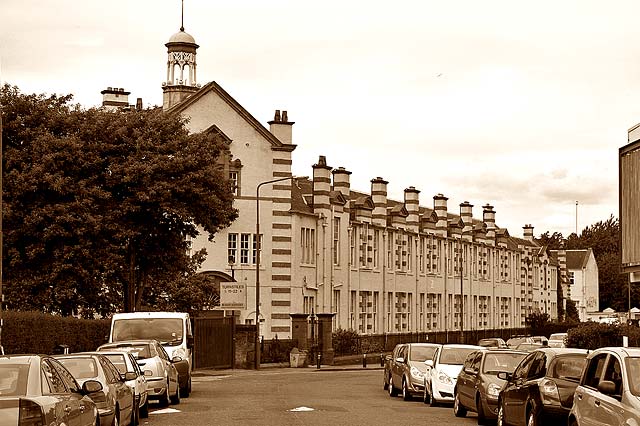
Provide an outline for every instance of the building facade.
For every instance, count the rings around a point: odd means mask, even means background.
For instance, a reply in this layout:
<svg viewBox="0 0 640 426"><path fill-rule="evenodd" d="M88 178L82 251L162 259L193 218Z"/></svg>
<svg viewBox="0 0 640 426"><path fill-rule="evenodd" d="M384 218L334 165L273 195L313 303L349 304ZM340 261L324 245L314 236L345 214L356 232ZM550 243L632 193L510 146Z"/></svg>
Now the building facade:
<svg viewBox="0 0 640 426"><path fill-rule="evenodd" d="M587 249L583 250L566 250L568 282L569 293L567 295L568 298L574 301L581 321L585 321L589 318L588 313L592 313L599 312L599 284L598 267L592 249Z"/></svg>
<svg viewBox="0 0 640 426"><path fill-rule="evenodd" d="M200 271L218 281L234 281L246 284L247 308L236 313L242 323L256 323L256 281L259 276L261 333L266 339L291 337L291 313L334 313L333 328L351 329L363 334L488 329L522 327L528 314L537 310L557 318L557 287L564 276L559 266L565 261L563 252L552 253L535 241L532 225L525 225L522 238L511 236L508 230L497 225L495 208L488 204L481 207L481 217L474 217L472 204L465 202L451 210L446 196L439 194L421 200L420 190L410 186L404 190L404 200L392 200L387 197L388 183L381 177L372 178L370 190L362 192L350 188L350 172L344 167L331 167L322 155L310 169L310 177L292 178L293 124L286 111L277 110L266 128L214 81L201 86L196 82L196 41L182 29L167 42L167 79L162 85L164 95L163 110L189 118L188 127L191 132L215 132L227 142L231 155L225 167L233 184L239 217L230 227L216 234L211 242L204 234L192 241L193 250L206 248L208 255Z"/></svg>

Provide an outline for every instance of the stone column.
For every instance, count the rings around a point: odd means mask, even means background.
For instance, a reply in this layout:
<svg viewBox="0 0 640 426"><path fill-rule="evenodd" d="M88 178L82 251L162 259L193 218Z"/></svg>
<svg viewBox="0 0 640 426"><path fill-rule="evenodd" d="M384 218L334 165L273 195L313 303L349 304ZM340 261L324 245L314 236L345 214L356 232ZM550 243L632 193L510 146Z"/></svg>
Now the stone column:
<svg viewBox="0 0 640 426"><path fill-rule="evenodd" d="M308 320L309 314L290 314L292 322L292 339L298 341L297 346L300 351L306 351L308 348Z"/></svg>
<svg viewBox="0 0 640 426"><path fill-rule="evenodd" d="M322 364L329 365L333 365L334 361L334 351L332 345L332 321L335 314L333 313L318 313L316 315L318 319L318 335L320 344L319 345L319 350L322 356Z"/></svg>

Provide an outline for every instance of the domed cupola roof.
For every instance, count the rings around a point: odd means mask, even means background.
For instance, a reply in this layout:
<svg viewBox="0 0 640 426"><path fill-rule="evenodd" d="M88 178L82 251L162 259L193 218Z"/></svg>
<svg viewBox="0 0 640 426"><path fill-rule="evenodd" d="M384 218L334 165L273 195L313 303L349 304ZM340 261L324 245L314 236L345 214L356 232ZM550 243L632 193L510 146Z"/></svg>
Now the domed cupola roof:
<svg viewBox="0 0 640 426"><path fill-rule="evenodd" d="M168 43L181 43L196 44L195 39L189 34L184 31L184 28L181 28L181 30L171 36Z"/></svg>

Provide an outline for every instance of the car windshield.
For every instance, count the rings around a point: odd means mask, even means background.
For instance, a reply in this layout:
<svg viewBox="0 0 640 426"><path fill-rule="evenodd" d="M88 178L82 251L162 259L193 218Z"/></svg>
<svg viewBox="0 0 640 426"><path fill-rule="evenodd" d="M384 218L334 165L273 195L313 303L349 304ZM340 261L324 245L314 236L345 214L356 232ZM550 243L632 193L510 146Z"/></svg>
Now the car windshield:
<svg viewBox="0 0 640 426"><path fill-rule="evenodd" d="M416 346L412 346L411 350L410 359L411 361L415 361L422 362L428 359L432 359L436 349L435 347Z"/></svg>
<svg viewBox="0 0 640 426"><path fill-rule="evenodd" d="M61 364L63 364L76 379L89 379L97 377L98 374L96 362L93 358L61 358L57 360L59 360Z"/></svg>
<svg viewBox="0 0 640 426"><path fill-rule="evenodd" d="M507 341L507 344L511 346L520 344L521 343L528 341L528 338L526 337L519 337L515 338L512 338Z"/></svg>
<svg viewBox="0 0 640 426"><path fill-rule="evenodd" d="M463 365L466 358L470 353L478 348L446 348L445 346L442 350L439 361L440 364L457 365Z"/></svg>
<svg viewBox="0 0 640 426"><path fill-rule="evenodd" d="M117 342L117 341L147 339L153 339L157 340L164 345L179 345L183 340L182 319L178 318L137 318L129 319L115 320L113 324L112 341Z"/></svg>
<svg viewBox="0 0 640 426"><path fill-rule="evenodd" d="M627 357L625 361L628 373L629 384L631 393L636 396L640 398L640 357Z"/></svg>
<svg viewBox="0 0 640 426"><path fill-rule="evenodd" d="M136 359L143 359L151 357L151 352L148 344L136 344L130 343L132 344L125 344L103 345L98 349L102 351L115 350L113 349L121 350L125 350L132 354Z"/></svg>
<svg viewBox="0 0 640 426"><path fill-rule="evenodd" d="M118 370L121 374L125 374L127 371L127 367L124 354L108 354L110 355L106 355L106 356Z"/></svg>
<svg viewBox="0 0 640 426"><path fill-rule="evenodd" d="M505 372L512 373L520 362L527 354L522 353L490 353L486 355L483 367L483 372L489 374L493 374L497 375L498 372Z"/></svg>
<svg viewBox="0 0 640 426"><path fill-rule="evenodd" d="M554 340L563 341L564 339L567 335L563 333L559 333L561 334L552 334L549 338L549 340Z"/></svg>
<svg viewBox="0 0 640 426"><path fill-rule="evenodd" d="M481 339L478 343L479 346L488 347L497 347L504 346L504 342L500 339Z"/></svg>
<svg viewBox="0 0 640 426"><path fill-rule="evenodd" d="M0 367L0 397L8 396L26 395L28 372L29 367L28 364L2 364Z"/></svg>
<svg viewBox="0 0 640 426"><path fill-rule="evenodd" d="M550 367L551 377L555 378L566 379L578 382L581 377L583 368L586 362L586 355L577 354L575 355L557 357Z"/></svg>

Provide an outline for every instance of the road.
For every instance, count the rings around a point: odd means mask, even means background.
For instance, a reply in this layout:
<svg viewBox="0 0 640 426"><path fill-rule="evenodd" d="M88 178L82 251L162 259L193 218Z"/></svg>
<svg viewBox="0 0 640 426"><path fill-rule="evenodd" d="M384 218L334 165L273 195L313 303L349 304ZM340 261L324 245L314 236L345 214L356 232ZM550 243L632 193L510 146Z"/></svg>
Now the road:
<svg viewBox="0 0 640 426"><path fill-rule="evenodd" d="M281 368L257 371L237 370L225 372L215 372L211 375L193 377L193 394L178 405L162 410L152 405L150 417L142 422L143 426L274 425L294 425L298 426L329 425L367 426L376 425L416 425L431 424L440 426L455 425L476 425L477 420L474 414L469 414L468 418L455 418L451 407L430 407L419 400L407 402L398 397L392 398L383 389L382 371L373 369L352 371L346 370L335 371Z"/></svg>

